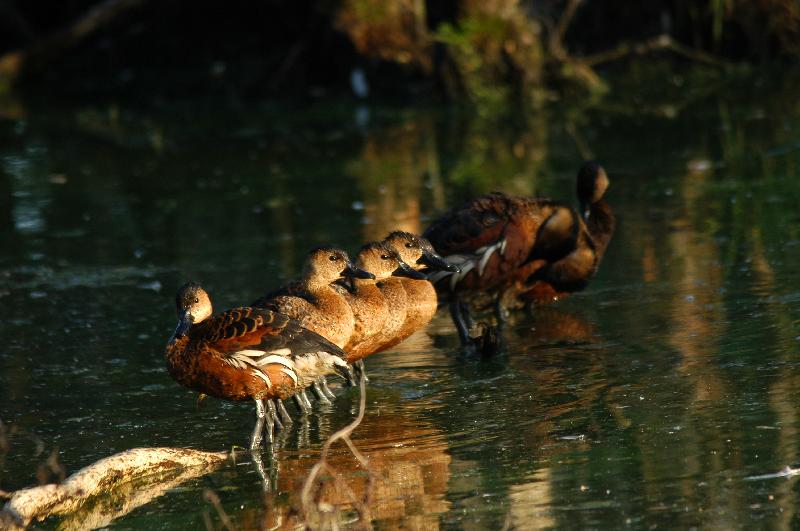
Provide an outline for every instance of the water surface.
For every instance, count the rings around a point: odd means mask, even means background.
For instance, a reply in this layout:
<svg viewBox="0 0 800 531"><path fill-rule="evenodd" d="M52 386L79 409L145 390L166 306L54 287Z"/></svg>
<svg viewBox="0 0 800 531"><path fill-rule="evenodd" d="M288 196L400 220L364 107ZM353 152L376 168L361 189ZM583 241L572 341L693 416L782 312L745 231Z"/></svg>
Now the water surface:
<svg viewBox="0 0 800 531"><path fill-rule="evenodd" d="M307 248L331 241L350 250L397 227L419 232L434 214L475 194L496 190L571 199L575 172L584 157L602 160L613 181L608 197L620 222L599 273L586 291L556 304L512 316L507 351L487 360L462 351L446 312L396 350L369 358L368 412L352 438L384 481L372 491L370 511L378 527L498 529L502 528L688 527L737 528L798 526L796 477L758 478L800 464L800 332L800 215L800 114L794 85L682 92L673 78L674 98L660 102L646 96L586 107L556 103L530 116L482 118L434 109L405 110L320 103L299 109L257 103L223 108L198 102L142 108L42 106L18 107L0 119L0 338L0 420L14 432L8 454L0 454L0 488L8 491L34 484L48 473L42 465L54 450L68 473L113 453L138 446L180 446L217 451L248 442L254 407L209 399L197 405L195 395L172 382L164 369L163 346L175 323L172 299L176 286L191 278L206 286L218 309L248 302L297 273ZM271 491L264 496L262 478L248 458L188 482L114 522L120 528L182 529L204 527L204 513L219 525L218 513L202 497L206 488L216 492L235 525L244 529L287 521L298 490L326 437L353 418L358 402L356 390L340 389L337 401L283 435ZM366 488L366 476L346 450L337 446L331 460L358 494Z"/></svg>

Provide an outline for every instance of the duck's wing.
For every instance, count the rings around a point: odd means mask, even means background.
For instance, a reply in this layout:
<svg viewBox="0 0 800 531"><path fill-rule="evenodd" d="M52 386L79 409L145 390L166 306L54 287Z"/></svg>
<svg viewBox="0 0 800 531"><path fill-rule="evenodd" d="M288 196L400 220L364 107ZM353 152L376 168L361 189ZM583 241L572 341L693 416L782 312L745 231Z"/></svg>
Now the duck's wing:
<svg viewBox="0 0 800 531"><path fill-rule="evenodd" d="M226 311L216 316L205 326L203 339L207 341L210 348L217 352L230 364L243 368L248 366L259 368L271 364L281 364L286 372L297 382L299 377L310 377L314 378L328 374L337 373L344 375L349 373L349 368L345 360L345 353L338 347L321 336L303 327L297 322L282 314L263 308L244 307ZM307 374L310 370L323 371L318 374Z"/></svg>
<svg viewBox="0 0 800 531"><path fill-rule="evenodd" d="M455 254L473 253L480 248L491 246L502 240L505 227L517 212L519 205L513 198L501 193L492 193L471 200L445 214L433 222L423 234L424 238L428 239L438 253L444 256Z"/></svg>
<svg viewBox="0 0 800 531"><path fill-rule="evenodd" d="M299 281L293 281L270 292L256 300L250 305L251 307L266 308L270 308L274 309L275 306L274 301L281 297L291 296L307 298L307 293Z"/></svg>

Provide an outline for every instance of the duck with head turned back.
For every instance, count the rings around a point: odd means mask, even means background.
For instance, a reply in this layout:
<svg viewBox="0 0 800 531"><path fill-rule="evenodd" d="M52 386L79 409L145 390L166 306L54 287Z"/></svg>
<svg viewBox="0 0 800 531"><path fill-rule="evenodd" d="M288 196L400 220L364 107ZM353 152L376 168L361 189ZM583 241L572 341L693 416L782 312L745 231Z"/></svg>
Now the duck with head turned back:
<svg viewBox="0 0 800 531"><path fill-rule="evenodd" d="M610 182L606 173L602 166L595 162L586 162L579 172L576 187L580 208L578 219L578 228L574 243L568 253L559 259L546 261L538 268L530 272L523 272L515 278L520 285L515 288L519 300L524 302L545 303L584 289L597 270L616 228L616 220L612 210L604 198Z"/></svg>
<svg viewBox="0 0 800 531"><path fill-rule="evenodd" d="M166 360L170 375L179 383L195 391L214 397L235 401L254 400L256 404L257 422L251 438L251 449L257 449L261 443L264 423L268 423L268 438L272 440L273 423L278 421L273 399L281 400L292 396L328 374L338 374L350 378L344 352L326 339L304 328L286 316L266 309L247 307L236 308L214 315L210 298L202 287L190 282L177 291L176 302L179 323L166 348Z"/></svg>
<svg viewBox="0 0 800 531"><path fill-rule="evenodd" d="M302 278L270 293L254 302L252 306L266 308L279 312L297 320L302 326L322 336L341 348L346 344L353 332L355 324L352 311L343 296L333 285L337 281L351 277L360 278L372 278L371 274L357 268L353 265L345 251L329 246L321 246L310 251L305 263ZM333 397L323 380L312 386L321 401L329 401L328 397ZM305 393L298 393L298 405L303 412L308 412L309 404Z"/></svg>
<svg viewBox="0 0 800 531"><path fill-rule="evenodd" d="M582 212L578 212L566 204L547 199L516 197L495 193L476 198L442 216L423 233L448 262L461 266L461 274L437 273L430 277L442 291L452 293L451 312L463 343L469 343L468 325L469 317L464 306L460 304L456 292L473 290L506 292L509 287L530 282L529 296L541 292L545 284L536 282L540 270L554 264L558 264L548 278L569 277L573 286L578 286L579 277L583 275L583 286L595 269L578 268L580 253L575 253L576 248L584 249L589 233L584 216L587 211L590 219L601 210L613 220L613 213L602 198L608 186L608 179L602 167L594 162L587 162L579 170L577 182L577 190ZM613 222L597 231L607 234L603 237L606 246L613 231ZM498 318L503 315L502 298L497 297ZM575 270L567 275L569 269Z"/></svg>

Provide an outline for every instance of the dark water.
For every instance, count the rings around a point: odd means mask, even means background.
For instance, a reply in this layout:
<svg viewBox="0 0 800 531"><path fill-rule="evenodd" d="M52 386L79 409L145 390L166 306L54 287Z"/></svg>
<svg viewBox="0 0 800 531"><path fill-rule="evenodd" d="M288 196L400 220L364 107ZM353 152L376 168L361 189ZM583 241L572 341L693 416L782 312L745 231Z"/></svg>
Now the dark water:
<svg viewBox="0 0 800 531"><path fill-rule="evenodd" d="M176 446L218 451L248 442L254 407L208 399L197 407L195 396L170 380L164 368L163 346L174 325L173 292L186 278L203 282L219 309L247 302L298 272L305 250L331 241L352 249L397 227L420 232L431 215L471 195L491 190L571 198L575 171L583 157L597 157L608 168L613 183L608 197L621 222L598 275L586 291L554 305L513 316L508 352L487 360L462 353L446 312L398 349L369 359L368 413L353 438L381 480L371 491L370 511L379 528L701 527L736 528L799 526L797 477L752 478L800 465L800 274L800 109L797 84L746 83L686 89L675 76L665 93L640 91L597 105L554 104L528 116L478 117L432 109L390 110L378 107L182 104L148 107L7 106L0 122L0 420L14 433L8 453L0 454L0 489L8 491L37 483L37 473L54 449L68 473L118 451L141 446ZM172 489L113 523L120 528L182 529L204 527L204 514L221 524L202 492L212 488L237 528L284 523L325 437L354 418L358 392L341 388L336 403L288 432L277 454L277 485L264 497L261 478L248 457ZM330 460L361 496L366 475L340 445Z"/></svg>

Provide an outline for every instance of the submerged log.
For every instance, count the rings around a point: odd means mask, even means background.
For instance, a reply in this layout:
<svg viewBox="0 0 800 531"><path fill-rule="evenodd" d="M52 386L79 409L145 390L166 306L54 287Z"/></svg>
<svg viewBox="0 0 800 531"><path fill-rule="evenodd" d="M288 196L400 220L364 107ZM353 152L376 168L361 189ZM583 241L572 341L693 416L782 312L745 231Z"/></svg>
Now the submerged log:
<svg viewBox="0 0 800 531"><path fill-rule="evenodd" d="M224 462L229 455L227 452L206 452L183 448L136 448L102 459L76 472L60 484L51 484L19 490L11 494L10 499L0 513L0 528L23 529L34 520L42 520L53 515L70 515L69 521L64 522L66 528L91 528L102 527L119 517L163 494L166 490L192 478L206 474Z"/></svg>

